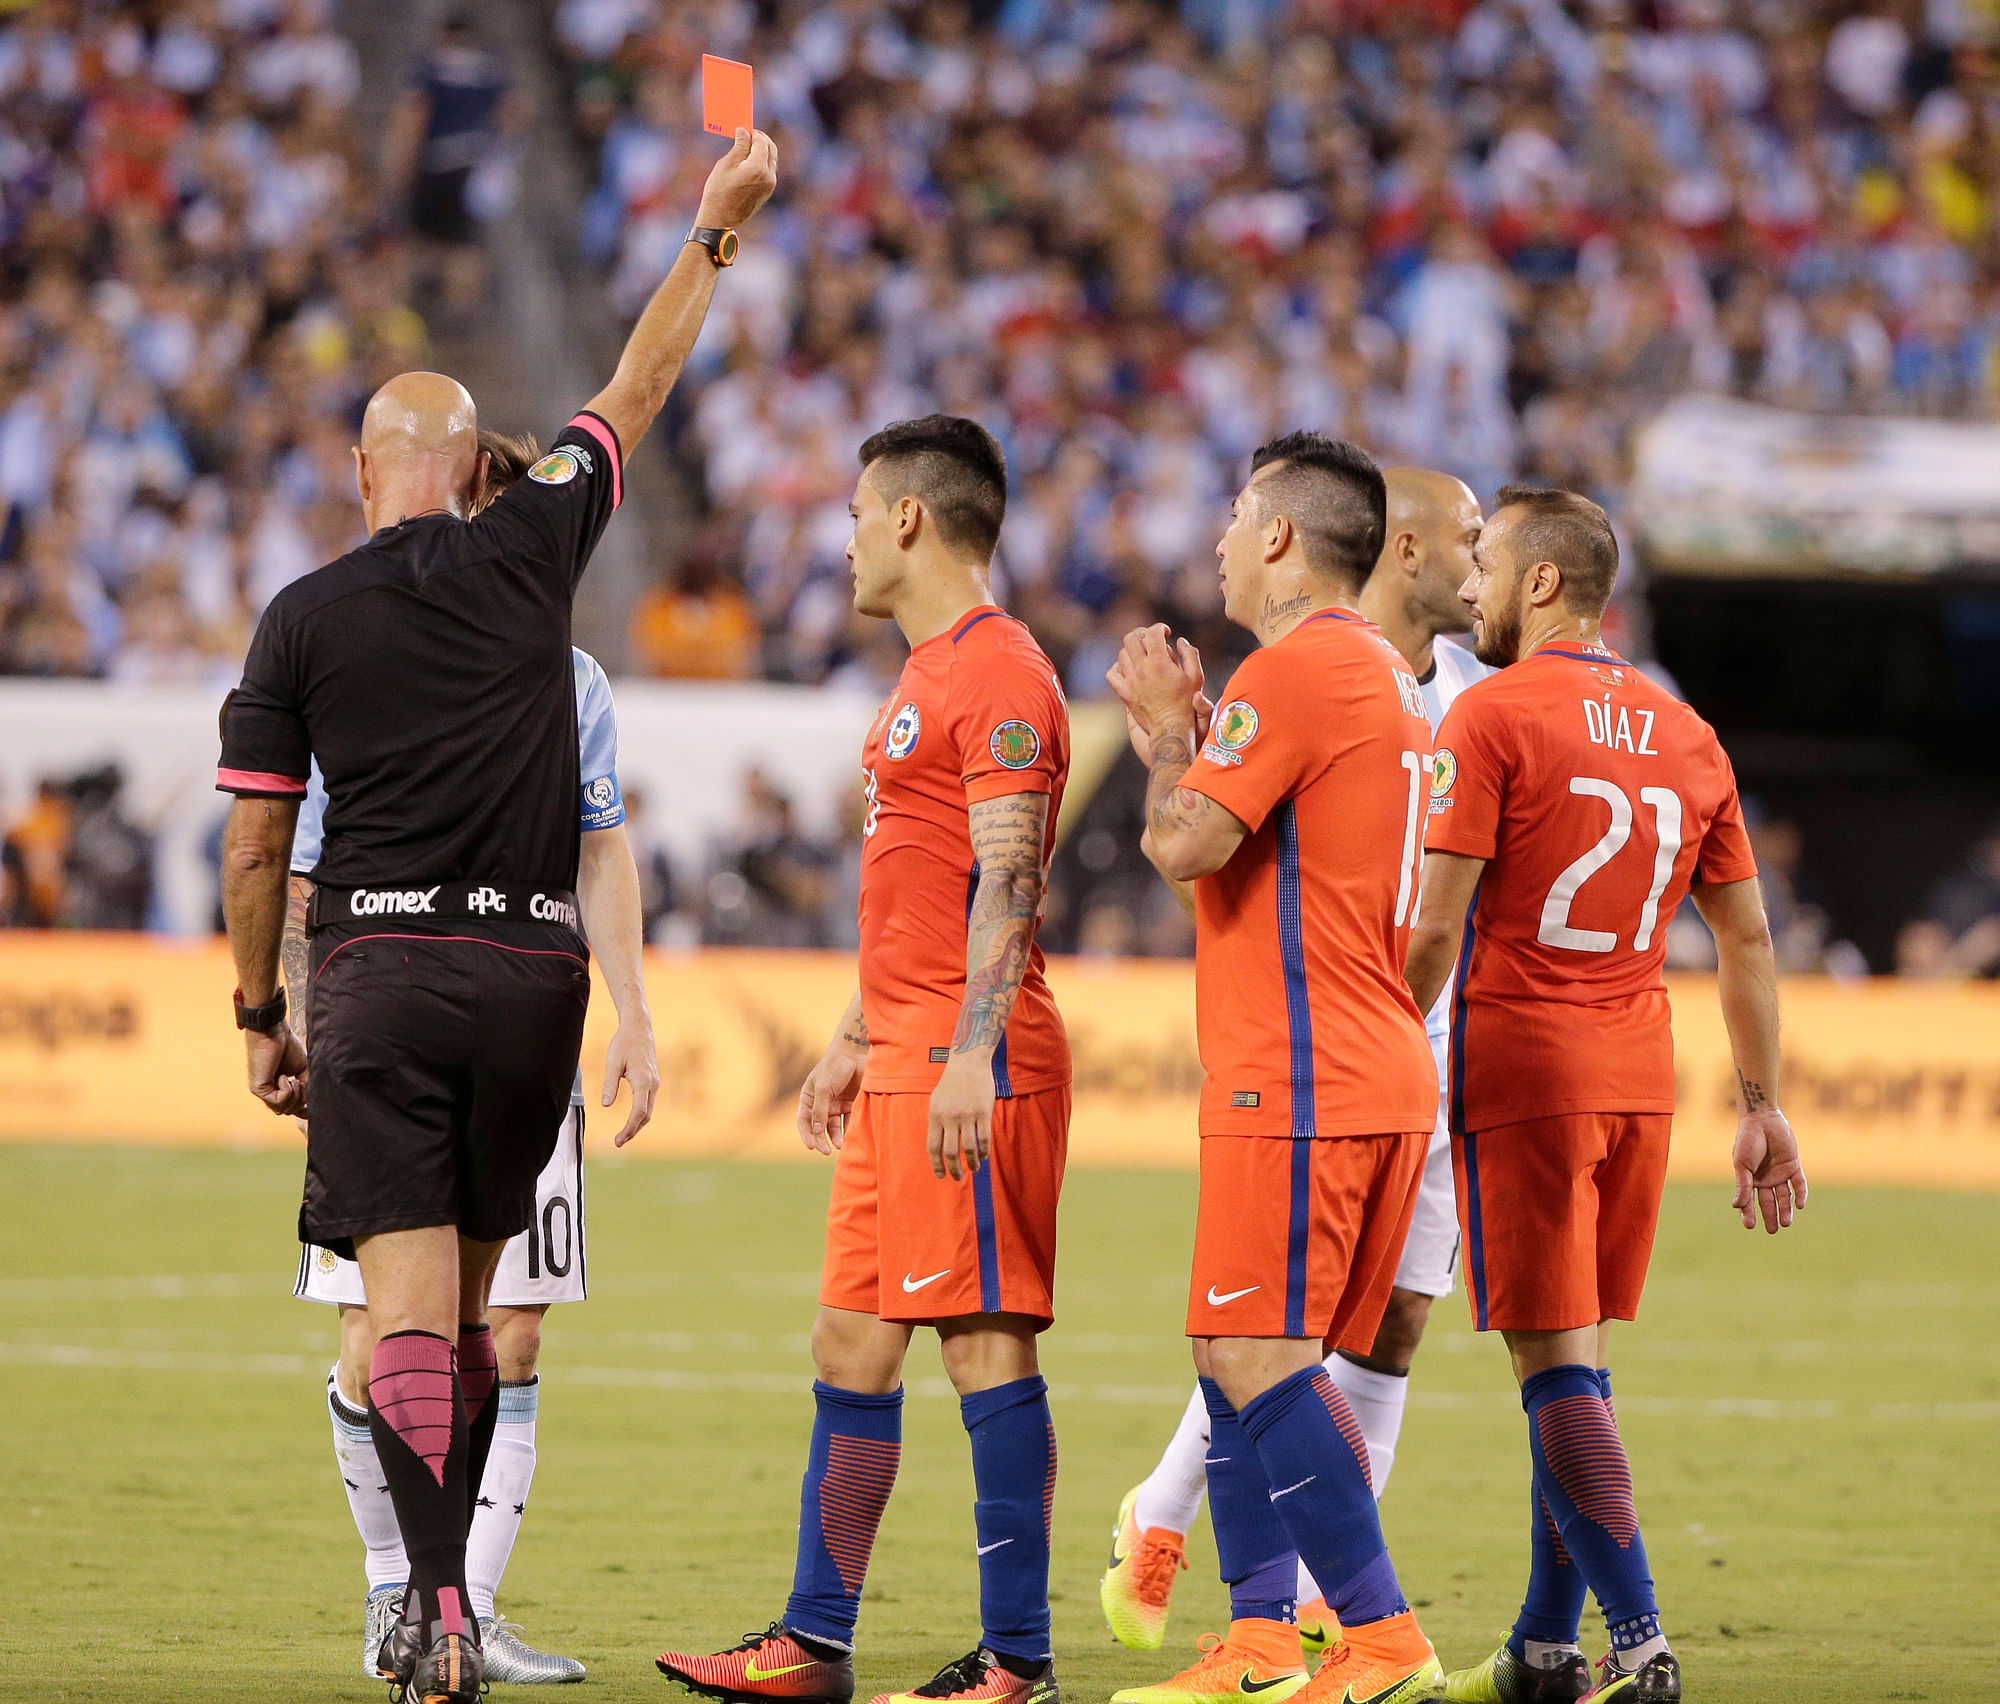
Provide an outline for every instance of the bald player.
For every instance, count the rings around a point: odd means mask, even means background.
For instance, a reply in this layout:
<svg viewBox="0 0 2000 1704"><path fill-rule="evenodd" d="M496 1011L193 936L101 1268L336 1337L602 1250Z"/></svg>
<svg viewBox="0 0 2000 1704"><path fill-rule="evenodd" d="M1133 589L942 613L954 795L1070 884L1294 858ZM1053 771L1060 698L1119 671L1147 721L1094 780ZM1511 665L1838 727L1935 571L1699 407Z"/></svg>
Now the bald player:
<svg viewBox="0 0 2000 1704"><path fill-rule="evenodd" d="M696 230L634 329L610 383L558 433L551 450L489 506L472 513L486 470L472 397L443 374L401 374L370 400L355 461L368 542L282 590L260 619L240 684L225 705L219 787L236 795L224 836L223 895L252 1093L278 1114L310 1112L299 1238L358 1260L378 1335L368 1366L367 1417L410 1563L400 1622L382 1646L378 1671L423 1704L473 1704L486 1678L464 1567L469 1518L497 1420L497 1367L486 1304L503 1244L524 1230L567 1107L590 983L577 897L580 769L570 630L573 590L622 493L622 457L650 425L684 364L742 224L776 185L770 139L744 132L707 178ZM312 1060L288 1028L279 965L292 837L315 759L325 788L324 836L311 906Z"/></svg>
<svg viewBox="0 0 2000 1704"><path fill-rule="evenodd" d="M1433 469L1388 469L1386 541L1357 605L1407 660L1422 687L1428 717L1434 729L1462 688L1491 672L1466 649L1441 637L1468 632L1471 613L1459 595L1483 524L1479 501L1461 480ZM1367 1355L1334 1350L1324 1364L1356 1415L1366 1443L1375 1494L1379 1499L1389 1478L1406 1403L1409 1371L1434 1301L1453 1290L1459 1243L1448 1124L1442 1109L1429 1146L1419 1197L1383 1321ZM1164 1638L1172 1586L1184 1562L1184 1538L1202 1504L1210 1427L1207 1408L1197 1387L1168 1448L1150 1475L1124 1497L1115 1525L1110 1566L1100 1586L1104 1614L1115 1637L1132 1649L1155 1649ZM1301 1565L1298 1586L1298 1624L1307 1654L1321 1652L1339 1631L1317 1585ZM1442 995L1427 1015L1427 1033L1442 1081L1447 1056L1449 997ZM1132 1692L1140 1704L1185 1704L1184 1694L1150 1686Z"/></svg>

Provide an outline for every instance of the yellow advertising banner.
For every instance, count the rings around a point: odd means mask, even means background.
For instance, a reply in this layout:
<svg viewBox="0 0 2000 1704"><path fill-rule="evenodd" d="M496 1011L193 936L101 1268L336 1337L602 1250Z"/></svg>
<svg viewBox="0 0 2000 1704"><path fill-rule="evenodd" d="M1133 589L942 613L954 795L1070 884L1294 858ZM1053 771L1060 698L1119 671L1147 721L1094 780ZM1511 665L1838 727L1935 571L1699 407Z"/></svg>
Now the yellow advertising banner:
<svg viewBox="0 0 2000 1704"><path fill-rule="evenodd" d="M0 933L0 1138L280 1146L298 1141L292 1123L268 1115L244 1088L242 1049L228 1012L233 973L223 946L135 936ZM1786 1054L1783 1096L1816 1181L2000 1188L2000 987L1795 979L1784 987ZM713 951L650 956L647 975L664 1079L658 1113L635 1151L663 1156L803 1157L791 1124L797 1090L855 984L852 958L842 954ZM1195 1107L1201 1076L1194 1039L1191 967L1179 962L1055 960L1049 973L1071 1032L1076 1068L1072 1160L1085 1165L1188 1166L1196 1160ZM1734 1125L1733 1076L1711 978L1685 977L1672 982L1681 1094L1672 1165L1680 1177L1724 1177ZM614 1011L599 987L586 1034L584 1069L592 1132L607 1132L618 1116L595 1105Z"/></svg>

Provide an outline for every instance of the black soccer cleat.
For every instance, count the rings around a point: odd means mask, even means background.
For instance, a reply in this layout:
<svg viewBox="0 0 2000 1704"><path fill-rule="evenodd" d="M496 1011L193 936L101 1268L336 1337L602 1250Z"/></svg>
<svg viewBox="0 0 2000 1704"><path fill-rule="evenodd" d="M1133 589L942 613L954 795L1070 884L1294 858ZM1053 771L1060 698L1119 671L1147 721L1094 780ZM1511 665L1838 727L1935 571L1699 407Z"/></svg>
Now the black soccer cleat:
<svg viewBox="0 0 2000 1704"><path fill-rule="evenodd" d="M1515 1656L1509 1645L1503 1642L1491 1656L1475 1668L1449 1673L1443 1698L1456 1704L1575 1704L1591 1695L1593 1684L1592 1669L1579 1649L1552 1668L1535 1668Z"/></svg>
<svg viewBox="0 0 2000 1704"><path fill-rule="evenodd" d="M477 1704L486 1687L486 1662L480 1658L480 1642L469 1632L441 1632L390 1685L391 1704ZM421 1635L412 1628L396 1628L397 1633L410 1632L413 1640L397 1649L402 1657Z"/></svg>
<svg viewBox="0 0 2000 1704"><path fill-rule="evenodd" d="M1681 1670L1674 1655L1668 1651L1655 1654L1631 1672L1617 1669L1609 1652L1599 1660L1596 1670L1597 1686L1585 1696L1593 1704L1655 1704L1682 1704Z"/></svg>

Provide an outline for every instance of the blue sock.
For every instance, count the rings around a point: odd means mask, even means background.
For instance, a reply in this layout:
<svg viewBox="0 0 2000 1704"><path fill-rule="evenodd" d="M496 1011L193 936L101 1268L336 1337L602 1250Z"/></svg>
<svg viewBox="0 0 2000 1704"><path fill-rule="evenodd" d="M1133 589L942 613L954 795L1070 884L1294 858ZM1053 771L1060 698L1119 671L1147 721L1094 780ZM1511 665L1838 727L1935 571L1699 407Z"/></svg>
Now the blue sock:
<svg viewBox="0 0 2000 1704"><path fill-rule="evenodd" d="M900 1456L903 1392L864 1395L815 1381L816 1414L802 1493L795 1580L783 1619L791 1630L834 1647L852 1647L860 1597L881 1516L893 1488Z"/></svg>
<svg viewBox="0 0 2000 1704"><path fill-rule="evenodd" d="M1531 1482L1530 1576L1524 1602L1508 1642L1516 1658L1525 1658L1525 1643L1530 1640L1552 1644L1576 1644L1587 1587L1584 1578L1563 1543L1559 1529L1536 1483Z"/></svg>
<svg viewBox="0 0 2000 1704"><path fill-rule="evenodd" d="M1266 1619L1296 1623L1297 1558L1289 1533L1271 1500L1263 1464L1235 1409L1212 1378L1201 1378L1200 1387L1210 1419L1210 1439L1205 1461L1212 1523L1222 1578L1231 1588L1231 1620Z"/></svg>
<svg viewBox="0 0 2000 1704"><path fill-rule="evenodd" d="M1269 1494L1298 1552L1344 1625L1360 1626L1404 1612L1409 1606L1401 1593L1381 1530L1369 1475L1366 1444L1351 1409L1322 1366L1317 1365L1294 1374L1257 1397L1240 1411L1243 1427L1253 1439L1272 1490Z"/></svg>
<svg viewBox="0 0 2000 1704"><path fill-rule="evenodd" d="M1635 1509L1629 1463L1604 1393L1608 1381L1596 1370L1579 1364L1549 1368L1528 1378L1521 1391L1527 1414L1536 1486L1558 1526L1563 1543L1603 1609L1614 1652L1630 1650L1660 1636L1657 1601Z"/></svg>
<svg viewBox="0 0 2000 1704"><path fill-rule="evenodd" d="M962 1419L970 1438L977 1499L975 1513L981 1589L982 1644L997 1654L1037 1662L1052 1654L1049 1596L1050 1538L1058 1454L1045 1381L1037 1374L961 1398Z"/></svg>

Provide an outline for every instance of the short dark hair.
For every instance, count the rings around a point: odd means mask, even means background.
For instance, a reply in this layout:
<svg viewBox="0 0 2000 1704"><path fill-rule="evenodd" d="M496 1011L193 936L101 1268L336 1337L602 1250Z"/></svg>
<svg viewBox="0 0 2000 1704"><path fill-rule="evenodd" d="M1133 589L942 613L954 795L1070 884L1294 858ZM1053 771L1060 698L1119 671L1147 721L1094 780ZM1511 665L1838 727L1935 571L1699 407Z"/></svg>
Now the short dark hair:
<svg viewBox="0 0 2000 1704"><path fill-rule="evenodd" d="M997 544L1005 512L1007 471L1004 453L993 435L971 418L936 414L893 424L870 436L860 447L859 461L890 503L912 495L924 504L946 546L989 561Z"/></svg>
<svg viewBox="0 0 2000 1704"><path fill-rule="evenodd" d="M1590 617L1601 615L1609 600L1618 571L1618 545L1608 514L1599 504L1574 491L1509 484L1498 491L1494 515L1515 506L1526 511L1516 527L1517 549L1527 563L1550 561L1562 572L1564 602L1573 614Z"/></svg>
<svg viewBox="0 0 2000 1704"><path fill-rule="evenodd" d="M1265 443L1252 456L1252 475L1269 465L1279 470L1258 486L1265 502L1288 519L1298 535L1308 568L1357 590L1371 576L1386 537L1386 482L1374 460L1355 444L1314 432L1298 430Z"/></svg>

